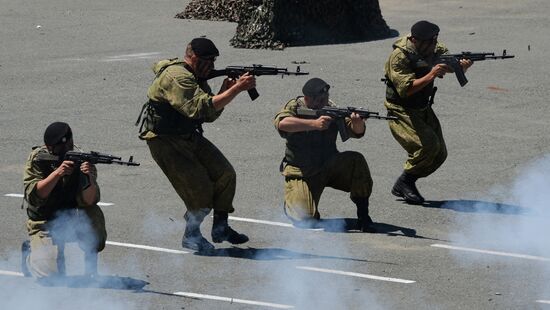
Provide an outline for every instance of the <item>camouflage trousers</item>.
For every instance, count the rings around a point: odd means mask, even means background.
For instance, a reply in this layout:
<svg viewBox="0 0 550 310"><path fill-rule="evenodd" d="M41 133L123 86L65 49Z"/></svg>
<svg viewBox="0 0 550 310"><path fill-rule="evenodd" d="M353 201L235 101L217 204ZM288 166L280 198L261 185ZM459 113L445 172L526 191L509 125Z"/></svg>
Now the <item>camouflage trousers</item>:
<svg viewBox="0 0 550 310"><path fill-rule="evenodd" d="M230 163L217 147L201 135L193 134L191 135L181 135L159 136L147 141L152 156L169 180L179 196L184 202L188 211L193 212L198 212L202 209L211 209L230 213L235 212L232 203L234 198L236 186L236 172Z"/></svg>
<svg viewBox="0 0 550 310"><path fill-rule="evenodd" d="M84 253L96 253L102 251L105 246L107 235L105 227L105 220L102 210L96 205L78 209L65 210L56 214L55 219L47 221L34 221L29 219L26 224L28 233L30 238L30 254L27 258L27 266L32 275L37 278L56 276L64 273L64 257L62 257L62 250L66 242L77 242Z"/></svg>
<svg viewBox="0 0 550 310"><path fill-rule="evenodd" d="M408 153L408 157L404 165L404 171L417 177L427 177L438 169L443 163L447 157L447 151L440 124L432 108L428 106L425 110L406 109L401 106L387 102L385 104L389 115L398 117L398 121L390 121L389 126L392 134L397 141Z"/></svg>
<svg viewBox="0 0 550 310"><path fill-rule="evenodd" d="M373 183L368 165L363 155L357 152L349 151L339 153L325 163L318 172L312 175L304 177L297 176L295 177L287 175L285 178L285 211L288 217L295 221L299 221L320 218L318 207L321 195L325 187L329 187L351 193L349 197L356 198L369 198L371 194Z"/></svg>

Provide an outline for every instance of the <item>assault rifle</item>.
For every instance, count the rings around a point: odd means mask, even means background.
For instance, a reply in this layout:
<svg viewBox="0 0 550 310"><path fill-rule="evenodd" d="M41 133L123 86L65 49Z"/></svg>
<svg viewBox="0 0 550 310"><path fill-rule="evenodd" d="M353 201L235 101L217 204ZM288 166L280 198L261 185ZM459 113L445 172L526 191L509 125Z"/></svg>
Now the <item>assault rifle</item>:
<svg viewBox="0 0 550 310"><path fill-rule="evenodd" d="M89 162L92 164L116 164L130 166L139 166L141 163L133 162L133 156L130 156L128 161L122 161L120 157L115 156L101 153L94 151L90 151L89 153L74 151L68 151L64 156L63 160L67 160L72 161L76 163Z"/></svg>
<svg viewBox="0 0 550 310"><path fill-rule="evenodd" d="M229 66L224 69L218 70L212 70L209 75L207 79L210 79L221 76L226 76L235 79L248 72L249 74L254 76L271 75L281 75L282 78L286 75L308 75L308 72L301 72L299 65L295 72L290 71L286 68L280 68L272 66L266 66L254 64L251 66ZM247 90L251 100L254 100L258 98L259 94L255 88Z"/></svg>
<svg viewBox="0 0 550 310"><path fill-rule="evenodd" d="M329 106L326 106L319 109L297 108L297 115L308 118L317 118L324 115L334 118L338 127L339 134L343 142L349 139L349 134L347 133L345 119L346 117L350 117L352 113L357 113L361 118L366 119L371 118L385 120L397 120L398 118L394 116L383 116L378 113L380 112L373 112L363 108L351 107L341 108Z"/></svg>
<svg viewBox="0 0 550 310"><path fill-rule="evenodd" d="M80 172L79 168L82 162L87 162L94 164L115 164L129 166L138 166L141 164L133 161L133 156L130 156L128 161L122 161L121 157L105 154L94 151L90 151L89 153L76 151L67 151L62 159L59 156L47 153L40 153L36 158L37 161L42 162L46 161L54 163L55 165L59 165L64 161L73 161L75 167L77 167L76 171ZM89 185L89 180L83 173L78 176L81 178L82 186L85 190Z"/></svg>
<svg viewBox="0 0 550 310"><path fill-rule="evenodd" d="M465 86L468 82L463 69L460 64L460 60L463 59L471 60L473 62L486 60L491 59L501 59L514 58L516 55L507 55L506 50L503 50L502 55L495 55L495 53L486 53L484 52L478 53L466 51L459 54L447 54L441 55L437 58L435 62L436 64L441 63L450 66L453 70L461 87Z"/></svg>

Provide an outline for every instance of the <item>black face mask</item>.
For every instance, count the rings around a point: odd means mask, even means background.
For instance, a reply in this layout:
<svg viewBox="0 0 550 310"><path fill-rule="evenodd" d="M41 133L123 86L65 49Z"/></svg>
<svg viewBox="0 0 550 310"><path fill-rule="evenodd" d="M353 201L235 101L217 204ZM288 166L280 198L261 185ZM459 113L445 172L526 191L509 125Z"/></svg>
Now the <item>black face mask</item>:
<svg viewBox="0 0 550 310"><path fill-rule="evenodd" d="M74 149L74 145L72 135L72 131L69 129L67 133L61 138L59 142L51 146L51 150L52 154L59 156L61 158L63 158L66 153Z"/></svg>
<svg viewBox="0 0 550 310"><path fill-rule="evenodd" d="M203 78L203 79L207 78L210 73L214 68L214 59L208 59L198 58L197 62L196 63L196 71L195 73L198 78Z"/></svg>
<svg viewBox="0 0 550 310"><path fill-rule="evenodd" d="M63 143L57 144L51 147L51 153L60 157L61 158L63 158L67 152L73 150L74 148L73 140L71 139L70 139L65 143Z"/></svg>
<svg viewBox="0 0 550 310"><path fill-rule="evenodd" d="M310 103L311 107L309 108L318 109L319 109L327 105L328 105L328 100L329 96L328 91L327 93L314 97L310 97L311 99Z"/></svg>

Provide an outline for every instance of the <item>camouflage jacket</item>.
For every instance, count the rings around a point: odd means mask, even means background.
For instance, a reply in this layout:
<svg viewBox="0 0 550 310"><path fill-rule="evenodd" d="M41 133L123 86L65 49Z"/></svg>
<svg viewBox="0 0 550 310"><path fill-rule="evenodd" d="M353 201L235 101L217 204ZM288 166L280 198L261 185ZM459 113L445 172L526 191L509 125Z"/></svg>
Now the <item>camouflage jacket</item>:
<svg viewBox="0 0 550 310"><path fill-rule="evenodd" d="M65 176L60 180L47 198L42 198L38 196L36 188L38 182L46 178L57 168L58 162L54 162L49 160L41 160L41 157L48 157L50 154L45 146L41 146L33 149L28 158L25 165L23 177L24 191L24 198L27 203L27 212L29 216L36 220L41 219L51 219L57 211L65 209L78 208L86 207L82 195L82 188L79 181L79 173L75 173ZM100 200L100 193L99 186L97 186L97 196L95 204ZM97 173L92 176L97 179ZM75 170L80 167L75 167Z"/></svg>
<svg viewBox="0 0 550 310"><path fill-rule="evenodd" d="M326 161L333 156L338 153L336 142L338 131L337 125L334 121L327 130L321 131L316 130L290 133L278 130L279 134L286 139L285 162L287 163L282 172L285 177L306 177L318 173ZM307 108L302 96L287 102L274 118L274 125L278 129L280 121L287 117L297 117L297 108ZM359 134L354 133L351 129L351 119L346 117L345 121L349 137L358 138L362 137L365 133ZM337 106L331 101L329 101L329 106Z"/></svg>
<svg viewBox="0 0 550 310"><path fill-rule="evenodd" d="M174 109L174 113L180 113L186 117L195 120L200 120L204 122L212 122L220 116L223 110L215 111L212 100L214 95L206 80L199 80L194 76L187 64L177 59L163 60L155 63L152 69L156 76L151 86L149 87L147 96L150 100L161 103L167 103ZM147 140L156 137L155 133L146 130L140 134L140 138Z"/></svg>
<svg viewBox="0 0 550 310"><path fill-rule="evenodd" d="M433 83L425 87L424 91L415 96L423 98L408 98L407 92L414 80L419 78L428 73L431 69L433 65L429 59L423 59L417 52L413 43L406 36L397 40L393 45L393 51L390 55L388 60L385 64L385 76L389 83L386 96L387 101L391 101L395 104L407 105L421 109L423 105L427 104L425 96L432 94ZM435 55L441 55L449 52L443 43L437 43L435 50ZM398 97L397 100L387 100L391 97ZM396 93L389 96L388 92Z"/></svg>

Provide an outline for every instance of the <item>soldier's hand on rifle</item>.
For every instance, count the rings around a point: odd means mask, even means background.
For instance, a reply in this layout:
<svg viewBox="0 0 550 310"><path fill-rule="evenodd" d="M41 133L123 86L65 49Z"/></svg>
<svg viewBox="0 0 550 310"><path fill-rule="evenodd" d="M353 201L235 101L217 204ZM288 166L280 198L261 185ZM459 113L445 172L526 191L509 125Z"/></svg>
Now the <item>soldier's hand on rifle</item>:
<svg viewBox="0 0 550 310"><path fill-rule="evenodd" d="M366 119L361 118L359 114L354 112L350 115L351 123L351 128L353 132L359 134L364 132L365 130L365 125Z"/></svg>
<svg viewBox="0 0 550 310"><path fill-rule="evenodd" d="M94 165L89 162L83 162L80 166L81 171L88 179L83 186L82 198L84 203L87 205L93 205L97 200L97 187L96 183L97 171Z"/></svg>
<svg viewBox="0 0 550 310"><path fill-rule="evenodd" d="M436 77L443 78L446 73L452 73L453 71L451 67L446 64L436 64L432 69L430 73L434 78Z"/></svg>
<svg viewBox="0 0 550 310"><path fill-rule="evenodd" d="M319 119L314 120L314 126L316 129L317 130L322 131L328 129L333 119L332 117L325 115L323 115L318 118Z"/></svg>
<svg viewBox="0 0 550 310"><path fill-rule="evenodd" d="M220 89L219 93L221 93L228 89L232 87L236 84L236 80L232 78L225 78L222 83L222 85Z"/></svg>
<svg viewBox="0 0 550 310"><path fill-rule="evenodd" d="M74 167L74 162L72 161L63 161L59 167L54 171L58 176L62 177L66 175L70 175L73 173Z"/></svg>
<svg viewBox="0 0 550 310"><path fill-rule="evenodd" d="M460 64L462 67L464 72L466 72L468 68L472 66L473 63L474 62L469 59L460 59Z"/></svg>
<svg viewBox="0 0 550 310"><path fill-rule="evenodd" d="M238 88L241 91L249 90L255 88L256 86L256 78L248 72L239 77L234 86Z"/></svg>
<svg viewBox="0 0 550 310"><path fill-rule="evenodd" d="M80 171L81 170L83 174L88 175L90 178L95 180L97 175L97 171L96 166L88 162L83 162L80 167Z"/></svg>

